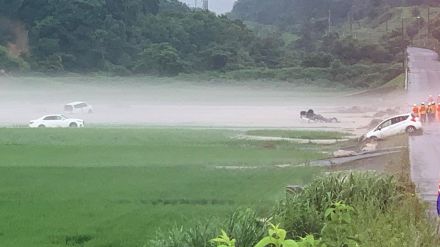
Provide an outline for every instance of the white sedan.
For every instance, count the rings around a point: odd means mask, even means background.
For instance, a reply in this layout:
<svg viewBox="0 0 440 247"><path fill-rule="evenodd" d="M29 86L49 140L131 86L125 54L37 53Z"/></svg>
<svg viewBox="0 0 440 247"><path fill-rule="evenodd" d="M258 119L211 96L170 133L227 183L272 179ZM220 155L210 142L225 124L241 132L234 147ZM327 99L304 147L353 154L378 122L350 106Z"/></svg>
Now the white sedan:
<svg viewBox="0 0 440 247"><path fill-rule="evenodd" d="M419 118L414 116L411 114L403 114L405 115L400 115L387 119L379 124L379 125L369 132L364 136L364 140L370 141L374 141L379 139L383 139L391 136L406 133L410 135L419 132L423 132L423 128Z"/></svg>
<svg viewBox="0 0 440 247"><path fill-rule="evenodd" d="M29 127L34 128L42 128L46 127L55 128L63 128L72 127L70 128L84 127L84 121L80 119L74 119L68 118L63 115L59 114L55 114L57 115L47 115L35 120L30 121L29 126Z"/></svg>

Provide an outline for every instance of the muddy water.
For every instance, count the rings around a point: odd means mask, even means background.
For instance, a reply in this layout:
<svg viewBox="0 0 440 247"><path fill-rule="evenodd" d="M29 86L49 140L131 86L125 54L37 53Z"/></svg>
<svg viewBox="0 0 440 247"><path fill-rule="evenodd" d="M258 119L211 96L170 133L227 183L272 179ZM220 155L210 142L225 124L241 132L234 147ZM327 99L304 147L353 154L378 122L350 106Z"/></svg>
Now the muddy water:
<svg viewBox="0 0 440 247"><path fill-rule="evenodd" d="M341 113L344 108L358 106L381 109L387 106L390 99L385 97L372 100L368 97L344 97L353 93L353 90L326 88L299 87L285 83L258 82L235 84L207 82L202 84L150 78L57 77L53 78L35 77L7 78L2 77L0 81L0 125L26 125L28 121L46 114L63 113L63 105L72 101L86 101L94 107L94 114L79 114L70 116L83 119L89 124L155 125L166 126L238 127L272 127L333 129L354 130L358 127L368 125L374 112ZM299 118L299 111L311 109L327 117L338 117L342 123L327 124L302 122Z"/></svg>

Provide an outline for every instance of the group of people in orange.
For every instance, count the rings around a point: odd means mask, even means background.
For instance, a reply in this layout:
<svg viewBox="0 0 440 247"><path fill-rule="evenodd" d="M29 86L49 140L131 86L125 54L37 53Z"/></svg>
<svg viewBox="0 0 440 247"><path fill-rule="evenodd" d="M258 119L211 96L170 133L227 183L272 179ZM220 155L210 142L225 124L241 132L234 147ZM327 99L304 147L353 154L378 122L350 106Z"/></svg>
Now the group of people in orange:
<svg viewBox="0 0 440 247"><path fill-rule="evenodd" d="M440 121L440 95L438 95L437 100L437 104L434 100L432 95L431 94L428 98L428 103L422 102L420 105L414 104L412 108L412 114L420 118L421 122L432 122L436 121L436 119Z"/></svg>

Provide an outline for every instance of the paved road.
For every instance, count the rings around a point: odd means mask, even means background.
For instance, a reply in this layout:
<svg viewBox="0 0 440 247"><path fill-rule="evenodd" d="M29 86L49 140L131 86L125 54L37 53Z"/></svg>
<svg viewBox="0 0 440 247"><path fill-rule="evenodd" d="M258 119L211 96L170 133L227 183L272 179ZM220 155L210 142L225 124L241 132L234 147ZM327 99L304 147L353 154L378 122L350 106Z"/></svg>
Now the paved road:
<svg viewBox="0 0 440 247"><path fill-rule="evenodd" d="M410 158L412 170L411 171L412 178L416 185L421 196L427 201L431 203L433 209L435 208L435 204L437 193L437 187L440 180L440 123L433 123L425 126L425 134L421 136L410 137ZM417 48L408 48L409 60L409 65L410 71L409 75L408 96L408 106L418 102L427 101L429 95L434 95L435 101L440 92L440 63L438 60L438 55L434 52L429 50Z"/></svg>

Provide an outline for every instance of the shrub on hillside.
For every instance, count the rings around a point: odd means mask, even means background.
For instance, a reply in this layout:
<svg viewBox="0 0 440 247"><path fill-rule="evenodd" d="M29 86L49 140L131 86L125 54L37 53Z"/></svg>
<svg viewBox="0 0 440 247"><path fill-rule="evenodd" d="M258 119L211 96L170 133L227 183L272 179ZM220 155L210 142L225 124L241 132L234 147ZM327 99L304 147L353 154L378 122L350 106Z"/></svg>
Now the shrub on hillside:
<svg viewBox="0 0 440 247"><path fill-rule="evenodd" d="M18 57L14 57L10 56L6 47L0 46L0 69L6 70L7 71L11 71L24 70L28 69L28 65L22 59Z"/></svg>

